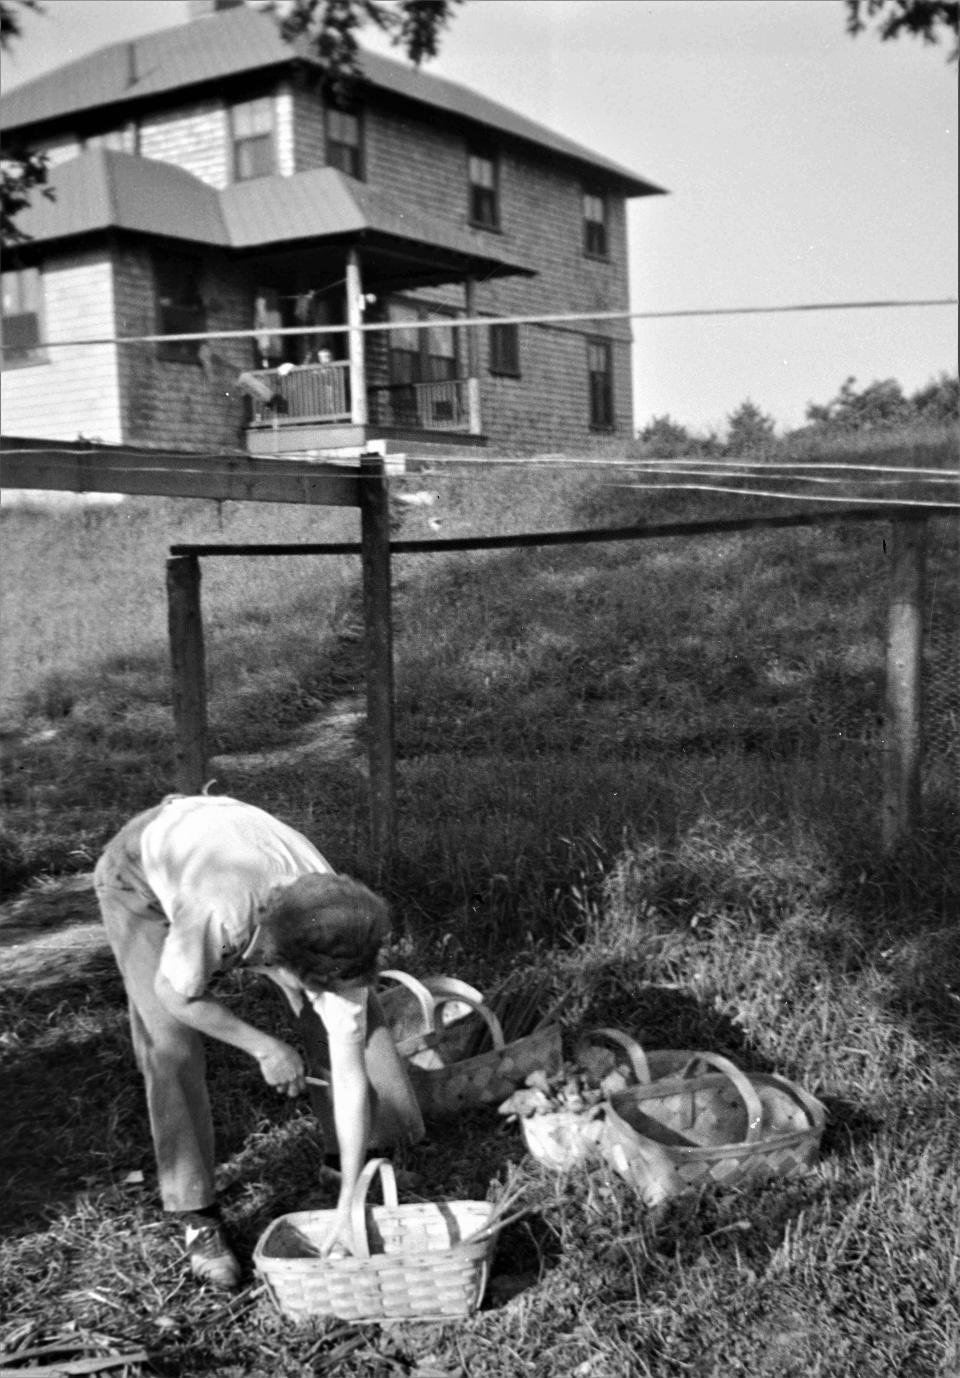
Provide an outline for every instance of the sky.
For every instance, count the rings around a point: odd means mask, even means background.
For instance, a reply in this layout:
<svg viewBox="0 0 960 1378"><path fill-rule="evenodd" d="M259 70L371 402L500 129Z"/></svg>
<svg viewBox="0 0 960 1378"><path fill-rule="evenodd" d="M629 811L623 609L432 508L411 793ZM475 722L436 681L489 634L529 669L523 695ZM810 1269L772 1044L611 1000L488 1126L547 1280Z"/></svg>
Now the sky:
<svg viewBox="0 0 960 1378"><path fill-rule="evenodd" d="M843 302L956 298L958 290L958 72L945 43L933 47L909 37L884 43L871 31L854 39L846 33L843 0L466 0L443 35L440 55L424 69L462 83L548 126L669 190L670 195L635 199L629 207L631 310L662 312ZM859 384L895 377L908 393L958 366L957 308L942 306L633 321L636 424L667 414L693 432L723 432L729 414L748 397L784 430L802 424L808 404L828 402L851 375ZM22 37L2 59L6 89L103 45L186 21L186 0L43 0L44 14L26 14Z"/></svg>

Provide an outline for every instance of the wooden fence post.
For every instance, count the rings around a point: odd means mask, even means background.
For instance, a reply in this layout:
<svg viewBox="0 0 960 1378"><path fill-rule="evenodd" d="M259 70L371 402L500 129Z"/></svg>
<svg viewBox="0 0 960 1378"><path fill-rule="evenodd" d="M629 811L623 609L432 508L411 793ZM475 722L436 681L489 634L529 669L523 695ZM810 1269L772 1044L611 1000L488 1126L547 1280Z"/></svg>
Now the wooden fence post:
<svg viewBox="0 0 960 1378"><path fill-rule="evenodd" d="M175 729L175 778L177 791L189 794L199 793L206 782L207 762L207 724L205 663L200 590L200 563L196 555L170 557L167 561L168 623L171 655L173 712Z"/></svg>
<svg viewBox="0 0 960 1378"><path fill-rule="evenodd" d="M364 455L360 464L360 495L365 665L367 693L367 739L370 785L372 847L380 870L391 867L397 855L397 821L395 756L389 493L382 456Z"/></svg>
<svg viewBox="0 0 960 1378"><path fill-rule="evenodd" d="M925 574L926 517L906 514L893 519L891 533L891 565L887 627L883 804L882 809L882 842L885 853L892 854L914 829L918 820L921 795L921 758L923 743L922 700L923 609Z"/></svg>

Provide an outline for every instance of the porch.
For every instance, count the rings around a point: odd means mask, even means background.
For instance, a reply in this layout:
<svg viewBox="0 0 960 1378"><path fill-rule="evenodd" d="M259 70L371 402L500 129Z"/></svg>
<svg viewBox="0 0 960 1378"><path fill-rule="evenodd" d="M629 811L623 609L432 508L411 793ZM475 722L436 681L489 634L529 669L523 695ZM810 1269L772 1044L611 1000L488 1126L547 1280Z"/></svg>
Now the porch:
<svg viewBox="0 0 960 1378"><path fill-rule="evenodd" d="M265 394L251 397L251 416L246 428L247 450L254 455L317 448L339 448L360 443L373 437L427 441L440 439L455 443L482 443L478 379L463 377L424 382L369 384L362 394L365 405L355 408L350 359L320 363L284 364L276 368L250 370L248 375Z"/></svg>
<svg viewBox="0 0 960 1378"><path fill-rule="evenodd" d="M289 177L263 178L227 187L221 198L251 241L241 247L245 273L252 286L255 360L244 376L251 401L244 424L246 447L254 455L337 448L376 438L482 445L480 405L481 362L476 283L500 277L533 275L533 270L470 233L327 167ZM440 288L436 299L423 296ZM283 239L274 238L282 222Z"/></svg>

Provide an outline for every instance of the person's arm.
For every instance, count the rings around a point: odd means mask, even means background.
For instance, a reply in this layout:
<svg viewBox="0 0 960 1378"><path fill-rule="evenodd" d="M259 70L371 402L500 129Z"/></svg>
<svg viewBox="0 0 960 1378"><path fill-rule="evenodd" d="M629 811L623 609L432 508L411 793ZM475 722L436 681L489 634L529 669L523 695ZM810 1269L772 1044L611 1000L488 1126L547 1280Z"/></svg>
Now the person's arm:
<svg viewBox="0 0 960 1378"><path fill-rule="evenodd" d="M321 1248L324 1256L339 1244L353 1252L353 1239L350 1217L350 1209L356 1183L364 1164L370 1133L370 1116L368 1086L363 1043L331 1040L329 1044L331 1067L331 1090L335 1126L340 1154L341 1182L334 1221Z"/></svg>
<svg viewBox="0 0 960 1378"><path fill-rule="evenodd" d="M160 1001L174 1018L203 1034L241 1050L258 1061L265 1082L292 1097L306 1089L304 1062L298 1052L288 1044L261 1031L232 1013L226 1006L206 995L190 998L180 995L162 973L157 973L155 991Z"/></svg>

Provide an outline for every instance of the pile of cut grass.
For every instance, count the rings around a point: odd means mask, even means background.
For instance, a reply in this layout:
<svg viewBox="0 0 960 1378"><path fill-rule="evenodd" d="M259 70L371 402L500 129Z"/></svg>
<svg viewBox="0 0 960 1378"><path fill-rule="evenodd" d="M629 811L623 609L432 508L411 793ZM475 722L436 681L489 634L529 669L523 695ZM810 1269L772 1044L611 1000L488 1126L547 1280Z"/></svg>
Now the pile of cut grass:
<svg viewBox="0 0 960 1378"><path fill-rule="evenodd" d="M957 1315L960 1121L952 1094L960 1072L960 853L951 756L929 763L921 831L895 860L880 854L876 814L881 764L876 730L885 602L882 531L860 527L509 554L405 557L397 562L397 681L401 862L384 883L399 921L390 961L415 971L444 969L488 988L527 970L563 1003L565 1045L596 1024L630 1028L649 1046L715 1049L758 1071L776 1069L821 1096L830 1112L821 1165L804 1180L698 1193L652 1216L627 1187L603 1172L557 1179L524 1156L520 1136L484 1112L438 1128L403 1159L429 1196L481 1196L509 1175L523 1183L530 1212L501 1238L485 1307L466 1324L389 1329L287 1324L253 1288L230 1305L184 1280L179 1240L158 1217L146 1120L129 1046L121 985L102 946L70 943L71 924L94 916L79 878L115 826L170 788L171 747L161 598L163 553L170 540L216 539L214 510L132 507L97 519L4 516L5 558L22 570L46 550L42 629L16 623L18 669L5 710L11 754L3 804L21 893L3 916L18 927L3 972L4 1171L10 1189L0 1250L0 1350L83 1338L150 1354L155 1373L429 1375L726 1378L726 1374L944 1378L960 1369ZM340 741L335 758L299 749L327 713L362 689L354 569L306 559L267 566L208 562L204 578L218 784L303 826L338 867L372 879L361 740ZM268 1220L299 1205L330 1205L317 1185L320 1145L306 1109L276 1101L242 1055L215 1045L209 1059L227 1219L245 1258ZM591 477L508 474L482 480L472 473L436 478L446 534L582 524L591 503L598 524L617 522ZM955 525L931 527L931 613L946 625L958 613ZM270 511L257 513L256 539L317 539L317 515ZM263 1026L284 1028L273 993L229 980L222 996ZM46 931L31 966L30 921ZM52 949L58 915L66 950ZM223 538L239 538L228 508Z"/></svg>

